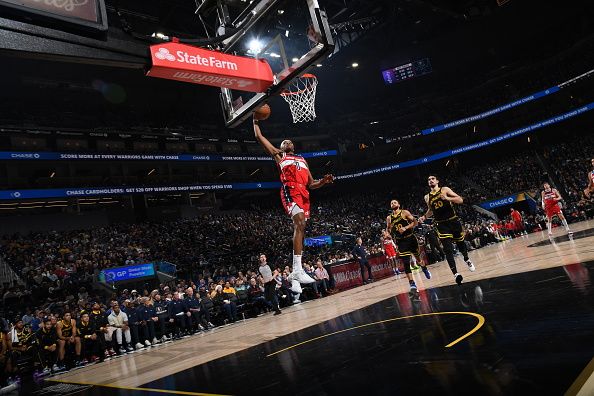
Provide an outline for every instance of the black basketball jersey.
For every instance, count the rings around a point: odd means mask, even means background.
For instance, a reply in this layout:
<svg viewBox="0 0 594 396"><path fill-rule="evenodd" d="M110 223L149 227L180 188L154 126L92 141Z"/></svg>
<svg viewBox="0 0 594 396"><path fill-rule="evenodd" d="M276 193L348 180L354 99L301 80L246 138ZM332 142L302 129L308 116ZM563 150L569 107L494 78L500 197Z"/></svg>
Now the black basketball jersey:
<svg viewBox="0 0 594 396"><path fill-rule="evenodd" d="M66 322L63 320L61 321L62 325L61 331L63 337L68 338L72 336L73 335L72 333L73 329L71 321Z"/></svg>
<svg viewBox="0 0 594 396"><path fill-rule="evenodd" d="M90 336L96 333L96 330L94 324L90 321L85 323L81 320L77 325L77 329L78 335L83 336L81 337L86 338L85 336Z"/></svg>
<svg viewBox="0 0 594 396"><path fill-rule="evenodd" d="M402 234L397 230L406 227L411 223L407 219L402 216L402 210L400 210L396 213L392 213L390 216L390 233L393 237L393 238L397 240L402 239L409 237L413 234L413 230L409 228Z"/></svg>
<svg viewBox="0 0 594 396"><path fill-rule="evenodd" d="M436 222L456 219L457 215L453 204L449 201L445 200L441 198L442 188L434 192L432 190L429 194L429 205L434 215L434 219Z"/></svg>

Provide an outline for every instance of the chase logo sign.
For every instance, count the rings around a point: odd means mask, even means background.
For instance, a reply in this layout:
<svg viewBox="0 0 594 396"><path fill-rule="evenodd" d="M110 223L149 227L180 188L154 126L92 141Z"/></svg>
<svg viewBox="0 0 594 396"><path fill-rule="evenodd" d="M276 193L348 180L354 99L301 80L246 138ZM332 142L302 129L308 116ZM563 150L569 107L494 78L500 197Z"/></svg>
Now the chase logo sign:
<svg viewBox="0 0 594 396"><path fill-rule="evenodd" d="M479 206L487 210L512 204L512 203L521 201L526 200L525 193L516 194L495 200L481 203Z"/></svg>

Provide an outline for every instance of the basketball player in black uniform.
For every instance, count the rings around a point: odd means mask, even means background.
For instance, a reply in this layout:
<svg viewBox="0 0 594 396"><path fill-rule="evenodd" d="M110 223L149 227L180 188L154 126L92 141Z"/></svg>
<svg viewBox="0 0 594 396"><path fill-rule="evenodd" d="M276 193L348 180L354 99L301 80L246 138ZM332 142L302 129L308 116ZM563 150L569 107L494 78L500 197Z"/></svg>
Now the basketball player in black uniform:
<svg viewBox="0 0 594 396"><path fill-rule="evenodd" d="M52 371L54 371L57 355L57 343L58 339L56 330L52 325L50 317L44 318L40 329L36 334L42 367L44 368L43 374L48 374Z"/></svg>
<svg viewBox="0 0 594 396"><path fill-rule="evenodd" d="M100 349L100 344L98 340L97 331L95 326L95 322L90 320L90 313L83 311L79 322L77 325L78 334L81 340L81 355L83 358L82 364L86 364L97 360L102 352Z"/></svg>
<svg viewBox="0 0 594 396"><path fill-rule="evenodd" d="M420 258L419 246L418 241L413 231L418 223L409 211L401 209L398 200L392 200L390 204L393 212L386 218L386 229L392 236L396 244L399 255L403 262L406 275L409 282L411 292L417 292L417 287L412 277L411 264L411 258L414 254L424 273L427 279L431 279L431 274L426 265Z"/></svg>
<svg viewBox="0 0 594 396"><path fill-rule="evenodd" d="M64 361L65 356L68 345L74 345L76 357L75 364L79 364L80 360L81 348L80 338L76 326L76 321L71 316L71 312L64 312L62 320L58 321L56 325L56 331L58 338L57 345L58 343L58 366L61 370L65 368Z"/></svg>
<svg viewBox="0 0 594 396"><path fill-rule="evenodd" d="M427 205L428 209L425 215L419 218L420 222L433 215L435 229L440 240L443 246L447 261L457 284L461 284L463 279L462 275L457 272L452 241L455 242L460 252L461 252L468 267L471 272L475 271L475 266L469 258L466 246L464 242L465 233L460 220L455 210L454 204L463 204L463 198L456 194L453 190L448 187L440 187L438 177L431 175L428 178L428 184L431 190L424 198Z"/></svg>

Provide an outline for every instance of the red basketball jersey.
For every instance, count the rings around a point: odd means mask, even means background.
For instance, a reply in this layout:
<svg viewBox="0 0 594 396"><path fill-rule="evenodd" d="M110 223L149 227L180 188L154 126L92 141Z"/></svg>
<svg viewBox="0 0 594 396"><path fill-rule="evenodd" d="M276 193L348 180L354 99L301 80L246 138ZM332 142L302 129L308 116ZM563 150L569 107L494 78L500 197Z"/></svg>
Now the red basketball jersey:
<svg viewBox="0 0 594 396"><path fill-rule="evenodd" d="M307 186L309 179L309 172L307 163L303 157L292 154L283 154L282 160L278 164L281 182L285 184L295 183Z"/></svg>
<svg viewBox="0 0 594 396"><path fill-rule="evenodd" d="M383 241L385 254L389 257L394 257L396 256L396 252L393 244L393 240L390 238L384 238Z"/></svg>
<svg viewBox="0 0 594 396"><path fill-rule="evenodd" d="M545 207L551 207L555 205L558 205L558 201L556 199L556 194L554 190L552 189L548 189L550 190L544 190L543 199Z"/></svg>

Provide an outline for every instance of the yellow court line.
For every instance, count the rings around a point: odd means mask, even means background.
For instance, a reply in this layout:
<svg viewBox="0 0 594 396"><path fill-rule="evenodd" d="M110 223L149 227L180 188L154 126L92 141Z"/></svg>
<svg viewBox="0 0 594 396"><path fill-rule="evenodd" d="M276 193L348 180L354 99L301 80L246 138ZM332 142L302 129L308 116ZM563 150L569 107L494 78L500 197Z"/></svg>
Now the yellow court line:
<svg viewBox="0 0 594 396"><path fill-rule="evenodd" d="M594 374L594 357L580 374L565 394L565 396L587 395L590 390L592 385L590 379ZM588 382L590 382L590 386L586 386Z"/></svg>
<svg viewBox="0 0 594 396"><path fill-rule="evenodd" d="M183 395L196 396L230 396L228 395L215 394L207 393L195 392L172 390L159 389L153 388L131 387L107 384L99 384L84 382L53 379L46 379L49 381L69 384L82 385L96 386L119 389L128 390L144 391L149 392L162 393Z"/></svg>
<svg viewBox="0 0 594 396"><path fill-rule="evenodd" d="M361 325L341 330L320 336L301 342L267 355L266 357L270 357L305 344L315 341L338 334L357 329L394 321L419 317L441 315L467 315L476 317L478 321L477 325L467 333L446 345L445 347L447 348L451 347L479 330L485 324L485 318L479 314L471 312L436 312L434 313L420 314L395 318L389 319Z"/></svg>

